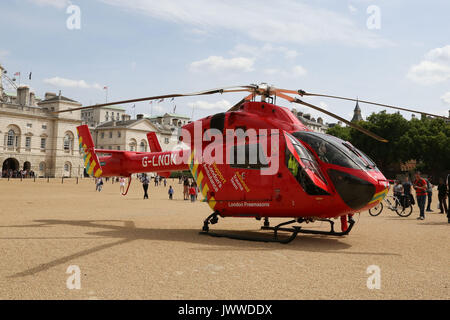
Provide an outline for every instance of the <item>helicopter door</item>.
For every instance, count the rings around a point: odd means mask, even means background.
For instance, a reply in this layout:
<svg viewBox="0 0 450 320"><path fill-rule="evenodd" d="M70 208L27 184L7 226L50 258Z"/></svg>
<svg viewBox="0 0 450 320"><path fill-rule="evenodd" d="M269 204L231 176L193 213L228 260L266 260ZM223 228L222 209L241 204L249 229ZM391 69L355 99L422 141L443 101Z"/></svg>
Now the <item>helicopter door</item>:
<svg viewBox="0 0 450 320"><path fill-rule="evenodd" d="M312 154L296 139L285 131L286 147L286 154L285 159L286 165L291 173L296 179L307 193L311 195L329 195L331 192L329 187L326 183L326 180L321 173L318 165Z"/></svg>
<svg viewBox="0 0 450 320"><path fill-rule="evenodd" d="M210 194L218 201L256 201L271 200L273 191L273 175L262 175L260 171L268 166L266 155L262 147L258 142L253 143L245 143L233 145L224 145L224 158L226 157L226 163L222 164L213 163L212 165L204 164L206 175L215 187L211 188Z"/></svg>

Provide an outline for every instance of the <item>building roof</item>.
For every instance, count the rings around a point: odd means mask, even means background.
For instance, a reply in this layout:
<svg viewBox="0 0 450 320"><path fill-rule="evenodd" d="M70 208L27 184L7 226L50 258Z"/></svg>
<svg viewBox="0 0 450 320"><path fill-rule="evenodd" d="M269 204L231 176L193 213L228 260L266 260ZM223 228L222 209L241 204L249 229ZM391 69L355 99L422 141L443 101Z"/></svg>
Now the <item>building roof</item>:
<svg viewBox="0 0 450 320"><path fill-rule="evenodd" d="M166 116L167 116L179 118L190 119L189 117L184 115L173 113L167 113L163 115Z"/></svg>
<svg viewBox="0 0 450 320"><path fill-rule="evenodd" d="M118 127L127 127L132 124L138 121L143 120L141 119L131 119L133 120L117 121L110 121L104 122L98 125L97 128L101 128Z"/></svg>
<svg viewBox="0 0 450 320"><path fill-rule="evenodd" d="M41 101L43 103L47 102L64 101L70 102L79 103L79 102L68 98L64 96L60 96L58 95Z"/></svg>

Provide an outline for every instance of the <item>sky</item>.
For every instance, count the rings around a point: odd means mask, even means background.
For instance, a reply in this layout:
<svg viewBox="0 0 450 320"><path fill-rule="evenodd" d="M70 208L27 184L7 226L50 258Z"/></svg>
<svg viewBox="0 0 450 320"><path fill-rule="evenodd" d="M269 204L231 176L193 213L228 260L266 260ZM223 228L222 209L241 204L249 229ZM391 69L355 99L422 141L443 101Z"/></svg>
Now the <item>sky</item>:
<svg viewBox="0 0 450 320"><path fill-rule="evenodd" d="M128 99L164 94L192 92L221 87L265 82L280 88L358 98L447 116L450 108L450 2L446 0L421 1L417 0L318 0L312 1L290 0L269 1L259 0L163 0L9 0L0 2L1 19L0 64L7 69L9 77L20 71L20 85L28 85L40 98L47 92L59 92L86 105ZM220 95L183 98L150 104L145 102L124 106L130 114L158 115L174 111L196 119L227 110L245 95L234 93ZM305 98L308 101L350 120L353 114L354 103L322 98ZM277 104L325 118L326 123L337 121L316 111L278 99ZM361 104L363 117L384 109ZM411 113L402 113L407 119Z"/></svg>

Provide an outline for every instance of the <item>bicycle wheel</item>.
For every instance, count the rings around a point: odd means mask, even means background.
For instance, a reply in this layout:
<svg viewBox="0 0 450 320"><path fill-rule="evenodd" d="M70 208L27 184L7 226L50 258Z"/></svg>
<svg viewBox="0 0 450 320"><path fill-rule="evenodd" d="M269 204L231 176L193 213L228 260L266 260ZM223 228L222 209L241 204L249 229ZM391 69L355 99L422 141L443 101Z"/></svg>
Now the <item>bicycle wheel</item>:
<svg viewBox="0 0 450 320"><path fill-rule="evenodd" d="M369 210L369 214L372 216L377 216L382 213L383 208L383 204L381 201L379 204L374 207L370 209Z"/></svg>
<svg viewBox="0 0 450 320"><path fill-rule="evenodd" d="M413 209L411 205L407 207L402 207L401 205L396 208L396 212L399 216L403 217L407 217L411 215Z"/></svg>

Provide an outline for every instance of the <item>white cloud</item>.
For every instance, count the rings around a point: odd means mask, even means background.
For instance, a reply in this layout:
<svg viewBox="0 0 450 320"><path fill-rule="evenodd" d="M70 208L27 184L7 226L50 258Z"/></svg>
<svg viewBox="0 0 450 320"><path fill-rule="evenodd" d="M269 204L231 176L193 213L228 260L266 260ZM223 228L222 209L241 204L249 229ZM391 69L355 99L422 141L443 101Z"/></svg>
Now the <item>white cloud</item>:
<svg viewBox="0 0 450 320"><path fill-rule="evenodd" d="M441 48L436 48L428 52L425 57L429 60L434 60L434 61L438 60L446 62L450 62L450 45L448 45Z"/></svg>
<svg viewBox="0 0 450 320"><path fill-rule="evenodd" d="M188 106L195 109L210 110L226 110L231 109L232 105L229 101L225 100L221 100L214 103L212 103L205 101L203 101L199 100L201 101L191 102L193 103L188 103Z"/></svg>
<svg viewBox="0 0 450 320"><path fill-rule="evenodd" d="M444 94L441 98L441 99L446 105L450 105L450 92L448 92Z"/></svg>
<svg viewBox="0 0 450 320"><path fill-rule="evenodd" d="M63 8L64 8L70 5L70 1L68 0L29 0L29 1L41 6L52 6L60 9Z"/></svg>
<svg viewBox="0 0 450 320"><path fill-rule="evenodd" d="M385 40L375 33L360 27L352 20L346 16L329 10L294 0L285 0L277 2L276 5L268 1L264 2L256 0L241 1L195 0L188 1L182 0L100 0L104 3L129 9L145 14L157 19L179 24L185 27L211 31L220 30L226 30L260 41L278 43L298 43L303 44L307 43L330 42L352 46L377 47L392 45L391 41Z"/></svg>
<svg viewBox="0 0 450 320"><path fill-rule="evenodd" d="M293 68L293 72L292 72L295 77L302 77L306 75L307 73L306 69L303 67L299 65L298 65Z"/></svg>
<svg viewBox="0 0 450 320"><path fill-rule="evenodd" d="M80 88L85 89L96 89L101 90L104 88L97 83L93 84L88 84L86 81L82 80L77 80L67 79L59 77L54 77L52 78L44 79L44 83L52 85L58 87Z"/></svg>
<svg viewBox="0 0 450 320"><path fill-rule="evenodd" d="M430 61L423 61L417 65L412 66L408 72L407 77L411 80L417 83L425 85L431 85L443 82L450 79L450 66Z"/></svg>
<svg viewBox="0 0 450 320"><path fill-rule="evenodd" d="M349 5L348 7L349 11L353 14L357 12L358 11L357 8L352 5Z"/></svg>
<svg viewBox="0 0 450 320"><path fill-rule="evenodd" d="M191 71L198 72L202 72L206 71L211 72L238 71L249 72L253 70L254 59L242 57L227 59L221 56L211 56L203 60L192 62L190 66Z"/></svg>
<svg viewBox="0 0 450 320"><path fill-rule="evenodd" d="M307 74L307 70L303 67L299 65L297 65L293 67L288 71L275 68L268 68L263 70L264 75L272 76L276 75L284 77L289 77L294 78L303 77Z"/></svg>
<svg viewBox="0 0 450 320"><path fill-rule="evenodd" d="M424 85L431 85L439 83L444 82L450 79L450 44L441 48L436 48L431 50L425 54L425 59L418 64L411 67L406 77L417 83Z"/></svg>

